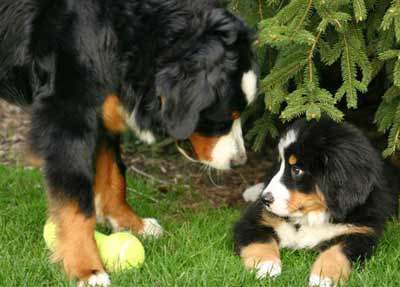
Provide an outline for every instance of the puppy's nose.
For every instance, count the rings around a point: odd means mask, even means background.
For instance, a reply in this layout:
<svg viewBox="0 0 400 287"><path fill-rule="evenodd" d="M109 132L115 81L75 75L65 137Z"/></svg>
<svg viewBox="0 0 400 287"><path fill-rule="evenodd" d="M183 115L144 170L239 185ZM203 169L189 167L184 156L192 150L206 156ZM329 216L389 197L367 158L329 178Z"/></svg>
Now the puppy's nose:
<svg viewBox="0 0 400 287"><path fill-rule="evenodd" d="M274 202L274 200L273 196L271 192L267 192L266 194L261 197L261 200L264 205L268 206Z"/></svg>

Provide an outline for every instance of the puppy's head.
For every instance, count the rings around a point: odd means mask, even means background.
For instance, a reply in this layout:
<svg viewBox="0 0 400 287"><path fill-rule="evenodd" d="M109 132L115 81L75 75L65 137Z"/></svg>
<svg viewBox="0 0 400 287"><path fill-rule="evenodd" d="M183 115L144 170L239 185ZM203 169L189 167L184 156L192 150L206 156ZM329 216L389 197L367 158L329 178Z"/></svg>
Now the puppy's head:
<svg viewBox="0 0 400 287"><path fill-rule="evenodd" d="M330 217L337 220L342 220L355 208L365 203L374 185L379 184L382 167L382 163L378 154L359 130L348 124L340 124L324 118L317 122L308 123L303 120L296 121L281 138L278 146L279 154L279 163L276 171L267 179L266 186L262 193L261 198L268 210L282 217L296 218L307 218L314 223L326 221Z"/></svg>
<svg viewBox="0 0 400 287"><path fill-rule="evenodd" d="M240 116L245 107L256 98L258 69L255 62L251 46L253 39L253 34L243 21L226 11L219 9L214 9L205 13L200 21L194 25L198 31L193 35L182 36L186 41L179 57L169 62L156 76L157 93L162 99L162 105L161 118L169 134L177 139L190 139L194 150L199 160L215 168L222 169L229 169L232 165L245 163L246 155L241 127ZM188 44L186 37L191 39Z"/></svg>

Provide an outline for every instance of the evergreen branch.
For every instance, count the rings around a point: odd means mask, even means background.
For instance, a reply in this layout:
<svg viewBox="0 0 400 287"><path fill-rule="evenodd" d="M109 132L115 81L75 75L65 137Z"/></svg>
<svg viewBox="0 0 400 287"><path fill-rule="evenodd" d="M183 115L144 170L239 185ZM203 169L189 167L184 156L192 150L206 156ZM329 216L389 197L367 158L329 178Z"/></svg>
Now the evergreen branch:
<svg viewBox="0 0 400 287"><path fill-rule="evenodd" d="M384 61L389 60L391 59L400 57L400 50L388 49L390 50L387 50L378 54L378 56L379 60Z"/></svg>
<svg viewBox="0 0 400 287"><path fill-rule="evenodd" d="M395 99L400 96L400 88L394 85L393 85L386 91L383 97L383 101L387 103L389 103Z"/></svg>
<svg viewBox="0 0 400 287"><path fill-rule="evenodd" d="M342 53L343 48L342 47L342 43L339 41L332 46L334 47L330 47L330 45L326 42L322 40L320 42L319 49L321 58L324 64L328 65L329 66L331 65L338 60Z"/></svg>
<svg viewBox="0 0 400 287"><path fill-rule="evenodd" d="M395 35L398 42L400 42L400 19L399 21L400 13L400 0L393 0L391 5L385 14L382 21L381 26L381 30L385 31L389 30L392 25L394 25Z"/></svg>
<svg viewBox="0 0 400 287"><path fill-rule="evenodd" d="M387 157L391 155L399 148L400 148L400 105L399 103L394 114L393 124L390 130L389 136L388 139L388 146L383 152L383 157Z"/></svg>
<svg viewBox="0 0 400 287"><path fill-rule="evenodd" d="M304 50L303 46L294 45L282 51L278 55L274 66L271 71L262 81L262 88L264 91L268 91L279 85L281 86L285 84L288 80L295 76L307 63L307 55Z"/></svg>
<svg viewBox="0 0 400 287"><path fill-rule="evenodd" d="M237 12L239 11L240 1L241 0L236 0L236 1L234 5L233 10Z"/></svg>
<svg viewBox="0 0 400 287"><path fill-rule="evenodd" d="M273 17L272 21L273 21L280 24L285 24L295 18L298 12L301 8L303 5L304 0L291 0L288 5L282 8L282 6L278 9L279 12ZM286 1L282 1L282 5L285 2Z"/></svg>
<svg viewBox="0 0 400 287"><path fill-rule="evenodd" d="M393 77L393 82L395 86L400 87L400 59L398 59L395 64L394 68Z"/></svg>
<svg viewBox="0 0 400 287"><path fill-rule="evenodd" d="M314 51L316 47L318 42L319 42L321 35L321 33L323 32L319 31L311 48L308 55L309 74L309 79L312 83L313 79L313 61Z"/></svg>
<svg viewBox="0 0 400 287"><path fill-rule="evenodd" d="M394 117L399 102L400 101L396 100L390 102L382 101L378 108L374 118L374 123L377 124L378 130L380 132L386 133L391 127L393 125Z"/></svg>
<svg viewBox="0 0 400 287"><path fill-rule="evenodd" d="M351 59L350 53L350 49L346 33L343 33L343 38L342 36L344 47L344 51L342 55L342 70L343 78L344 82L341 88L336 92L336 98L339 100L346 94L347 97L348 107L356 107L356 102L353 100L357 97L353 79L356 77L356 73L354 63Z"/></svg>
<svg viewBox="0 0 400 287"><path fill-rule="evenodd" d="M259 11L259 16L262 21L264 18L262 6L262 0L258 0L258 6L259 4L258 8L259 10L258 13Z"/></svg>
<svg viewBox="0 0 400 287"><path fill-rule="evenodd" d="M352 74L353 74L351 70L350 55L350 49L349 47L346 33L344 33L343 38L343 39L345 46L344 48L345 52L345 60L347 65L346 66L348 71L348 75L349 85L352 86ZM355 95L351 94L351 98L352 97ZM351 92L351 89L350 90Z"/></svg>
<svg viewBox="0 0 400 287"><path fill-rule="evenodd" d="M311 9L313 2L313 0L308 0L308 3L305 12L300 20L300 21L296 27L297 28L294 28L292 35L289 37L292 38L296 34L303 25Z"/></svg>
<svg viewBox="0 0 400 287"><path fill-rule="evenodd" d="M265 142L265 140L268 135L269 134L272 138L276 138L279 134L279 133L276 127L274 118L273 117L270 113L266 112L265 112L263 116L254 123L254 127L247 133L246 138L246 139L250 141L253 140L254 142L252 148L255 151L260 151L263 146Z"/></svg>
<svg viewBox="0 0 400 287"><path fill-rule="evenodd" d="M272 89L269 93L266 93L264 101L265 101L265 107L273 114L279 114L281 107L282 103L284 102L287 96L287 92L285 88L281 86L276 86L276 87Z"/></svg>
<svg viewBox="0 0 400 287"><path fill-rule="evenodd" d="M367 12L364 0L353 0L353 2L354 14L357 22L359 22L365 20L367 16Z"/></svg>

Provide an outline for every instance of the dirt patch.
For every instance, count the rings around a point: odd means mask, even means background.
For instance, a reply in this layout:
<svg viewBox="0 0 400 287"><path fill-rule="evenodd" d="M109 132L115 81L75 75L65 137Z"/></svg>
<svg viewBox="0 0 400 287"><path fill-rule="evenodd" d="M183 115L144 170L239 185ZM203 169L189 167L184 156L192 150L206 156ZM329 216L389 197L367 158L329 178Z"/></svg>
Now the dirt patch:
<svg viewBox="0 0 400 287"><path fill-rule="evenodd" d="M248 153L249 161L245 166L226 172L220 172L208 169L203 165L186 160L177 150L173 142L167 140L155 147L139 145L125 145L123 149L123 158L130 174L144 178L155 183L157 187L157 193L168 193L172 186L177 185L187 189L193 188L199 192L197 197L188 192L183 203L185 207L195 209L207 201L215 207L223 205L235 205L242 202L241 194L246 187L257 182L261 181L266 169L270 166L270 162L265 160L260 154ZM0 100L0 162L9 165L24 164L24 153L26 149L26 140L30 123L29 112ZM156 198L161 194L155 194Z"/></svg>
<svg viewBox="0 0 400 287"><path fill-rule="evenodd" d="M27 112L17 106L11 105L1 100L0 101L0 162L8 164L14 164L19 163L23 160L23 156L26 145L25 146L29 125L29 116Z"/></svg>

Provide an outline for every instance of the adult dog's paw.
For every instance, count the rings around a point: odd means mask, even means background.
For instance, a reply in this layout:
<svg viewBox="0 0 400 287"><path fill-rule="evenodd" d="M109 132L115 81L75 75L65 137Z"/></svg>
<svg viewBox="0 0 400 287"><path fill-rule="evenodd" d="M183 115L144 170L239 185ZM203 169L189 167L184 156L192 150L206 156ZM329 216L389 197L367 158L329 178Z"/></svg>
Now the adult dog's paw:
<svg viewBox="0 0 400 287"><path fill-rule="evenodd" d="M156 219L152 218L144 218L143 221L143 225L144 223L143 229L139 234L145 237L152 236L157 238L163 235L163 229Z"/></svg>
<svg viewBox="0 0 400 287"><path fill-rule="evenodd" d="M77 284L77 287L92 286L110 286L111 284L111 282L107 273L102 273L104 272L100 273L99 273L91 275L86 282L82 280Z"/></svg>
<svg viewBox="0 0 400 287"><path fill-rule="evenodd" d="M315 275L311 275L309 279L309 286L329 287L335 287L336 285L332 279L327 277L322 277Z"/></svg>
<svg viewBox="0 0 400 287"><path fill-rule="evenodd" d="M282 271L282 267L280 262L270 261L264 261L256 265L256 275L257 279L262 279L267 277L271 277L274 278L280 275Z"/></svg>

